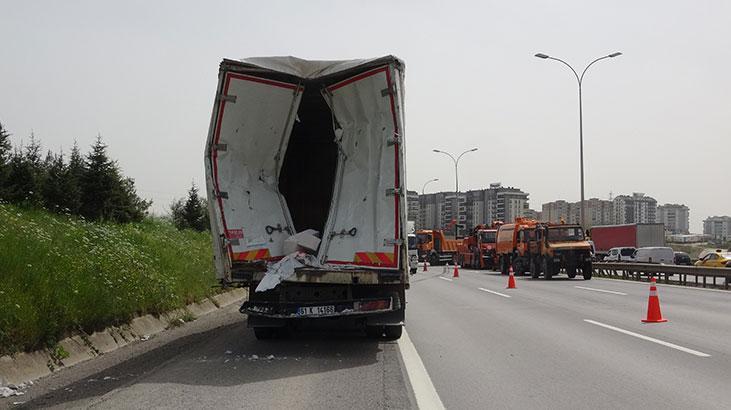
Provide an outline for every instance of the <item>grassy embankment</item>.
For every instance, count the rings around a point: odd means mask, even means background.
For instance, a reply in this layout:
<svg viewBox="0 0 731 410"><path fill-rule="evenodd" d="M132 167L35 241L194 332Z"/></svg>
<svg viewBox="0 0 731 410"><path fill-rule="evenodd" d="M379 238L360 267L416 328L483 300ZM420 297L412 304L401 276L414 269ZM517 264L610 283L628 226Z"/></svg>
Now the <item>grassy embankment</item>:
<svg viewBox="0 0 731 410"><path fill-rule="evenodd" d="M29 350L52 346L69 331L80 330L88 332L110 325L124 323L136 315L149 313L156 314L180 307L213 293L215 283L209 234L178 230L166 221L149 219L141 223L121 225L109 223L93 223L74 217L56 215L40 210L28 210L0 203L0 355L22 350Z"/></svg>

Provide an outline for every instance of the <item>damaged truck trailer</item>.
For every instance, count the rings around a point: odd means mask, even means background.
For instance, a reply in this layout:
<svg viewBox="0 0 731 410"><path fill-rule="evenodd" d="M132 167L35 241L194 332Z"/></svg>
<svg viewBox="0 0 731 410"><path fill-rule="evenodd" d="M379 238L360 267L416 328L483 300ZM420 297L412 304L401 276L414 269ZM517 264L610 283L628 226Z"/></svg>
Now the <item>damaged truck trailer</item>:
<svg viewBox="0 0 731 410"><path fill-rule="evenodd" d="M408 259L406 224L404 158L404 64L392 55L376 59L339 61L308 61L291 57L273 57L223 61L220 66L218 87L205 152L206 180L216 271L224 286L248 286L250 296L240 309L258 339L275 337L282 328L321 324L363 327L369 336L393 339L401 337L406 301Z"/></svg>

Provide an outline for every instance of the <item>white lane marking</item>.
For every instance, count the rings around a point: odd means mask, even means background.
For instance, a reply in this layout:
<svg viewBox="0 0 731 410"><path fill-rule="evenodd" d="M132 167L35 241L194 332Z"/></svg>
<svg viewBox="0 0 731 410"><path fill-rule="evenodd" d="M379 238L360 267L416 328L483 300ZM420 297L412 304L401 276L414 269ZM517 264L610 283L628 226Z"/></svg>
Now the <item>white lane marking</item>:
<svg viewBox="0 0 731 410"><path fill-rule="evenodd" d="M621 292L613 291L601 289L579 286L574 286L575 288L593 291L607 293L626 296L628 294Z"/></svg>
<svg viewBox="0 0 731 410"><path fill-rule="evenodd" d="M487 289L483 288L478 288L479 290L493 294L507 298L509 298L512 296L501 293Z"/></svg>
<svg viewBox="0 0 731 410"><path fill-rule="evenodd" d="M417 407L422 410L431 409L443 409L445 408L418 353L409 336L405 328L404 329L401 337L398 341L398 344L407 374L417 402Z"/></svg>
<svg viewBox="0 0 731 410"><path fill-rule="evenodd" d="M453 281L452 279L441 276L438 277L443 280L450 281L450 282Z"/></svg>
<svg viewBox="0 0 731 410"><path fill-rule="evenodd" d="M710 355L705 353L684 347L657 339L643 335L619 328L606 324L592 320L584 319L585 322L589 323L625 334L644 340L659 344L668 347L701 357L710 357Z"/></svg>
<svg viewBox="0 0 731 410"><path fill-rule="evenodd" d="M658 282L657 285L659 287L670 287L674 288L683 289L703 291L723 293L729 294L728 290L721 289L705 288L699 287L671 284L667 284ZM597 279L597 280L614 281L634 284L638 285L647 286L649 282L643 282L631 280L627 280L615 278L599 277L593 277L592 280ZM703 283L699 281L699 284Z"/></svg>

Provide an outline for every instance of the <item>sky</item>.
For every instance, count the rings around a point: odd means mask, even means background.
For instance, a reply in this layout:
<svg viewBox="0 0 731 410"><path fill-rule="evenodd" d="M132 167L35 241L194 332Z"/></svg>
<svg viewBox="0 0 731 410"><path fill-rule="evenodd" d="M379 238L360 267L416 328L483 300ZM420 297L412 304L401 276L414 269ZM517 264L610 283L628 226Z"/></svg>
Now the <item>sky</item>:
<svg viewBox="0 0 731 410"><path fill-rule="evenodd" d="M192 181L204 186L203 153L217 83L218 65L223 58L287 55L308 59L346 59L394 54L406 62L406 159L408 188L420 191L424 181L439 177L426 191L454 190L454 167L447 157L432 152L434 148L457 153L477 146L460 161L460 190L484 188L494 181L529 192L531 208L539 210L543 203L559 199L579 201L578 89L573 73L559 62L534 58L537 51L561 58L580 70L593 59L619 50L624 55L596 63L587 73L583 83L585 180L586 198L643 192L663 203L683 203L690 207L691 231L700 232L706 216L731 214L731 123L728 116L731 111L731 2L723 1L465 1L129 1L1 1L0 6L0 121L12 134L16 145L33 133L47 149L68 151L75 140L84 149L100 134L126 174L134 178L140 195L153 200L156 213L165 213L172 199L184 196Z"/></svg>

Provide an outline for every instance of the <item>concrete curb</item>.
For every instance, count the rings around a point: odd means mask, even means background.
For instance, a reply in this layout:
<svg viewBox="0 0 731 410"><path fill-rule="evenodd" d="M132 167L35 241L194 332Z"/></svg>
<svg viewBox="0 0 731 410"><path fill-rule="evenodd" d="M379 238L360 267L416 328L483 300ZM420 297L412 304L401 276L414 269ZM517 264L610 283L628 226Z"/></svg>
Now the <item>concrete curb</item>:
<svg viewBox="0 0 731 410"><path fill-rule="evenodd" d="M151 336L167 329L175 322L183 321L185 316L192 316L197 318L234 303L242 301L247 295L246 289L238 288L211 297L200 302L191 304L184 308L169 312L158 317L147 315L135 318L127 325L110 327L90 335L82 334L77 334L60 341L55 351L48 349L0 357L0 386L17 385L24 385L32 381L50 374L62 368L71 366L115 350L137 340L146 340Z"/></svg>

